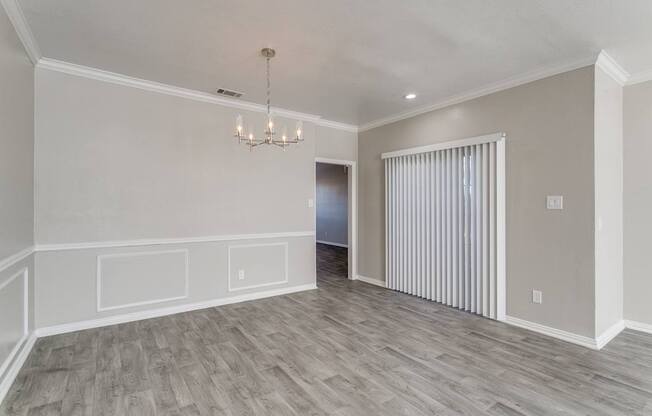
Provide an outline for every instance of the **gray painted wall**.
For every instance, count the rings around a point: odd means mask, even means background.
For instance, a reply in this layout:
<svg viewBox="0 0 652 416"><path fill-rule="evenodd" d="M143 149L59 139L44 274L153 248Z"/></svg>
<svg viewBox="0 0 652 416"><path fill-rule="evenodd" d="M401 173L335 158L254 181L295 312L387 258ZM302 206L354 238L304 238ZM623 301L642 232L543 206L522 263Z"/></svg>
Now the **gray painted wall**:
<svg viewBox="0 0 652 416"><path fill-rule="evenodd" d="M122 248L58 250L37 253L37 326L41 327L169 306L315 283L314 249L315 214L307 200L314 197L315 125L304 123L306 142L286 150L264 147L251 152L231 138L237 110L41 69L36 70L36 241L38 245L58 245L67 243L295 232L310 232L308 236L256 240ZM189 294L188 298L97 312L97 255L158 251L172 248L189 250ZM274 272L263 282L256 272L262 265L281 270L272 246L259 246L274 242L288 242L288 282L281 282ZM246 280L234 282L234 286L263 285L257 288L229 293L229 245L252 245L249 256L239 251L231 260L236 268L246 268ZM178 296L179 280L185 278L177 273L164 276L171 286L167 291L150 290L150 299L140 297L138 303ZM115 276L113 284L129 281L142 296L153 283L146 277L128 279L130 271L122 271ZM259 113L245 113L245 118L255 126L263 126L264 116ZM155 270L155 255L134 266L144 270ZM109 298L111 304L129 303L132 298L121 299ZM121 289L112 287L112 294Z"/></svg>
<svg viewBox="0 0 652 416"><path fill-rule="evenodd" d="M33 190L34 84L34 70L4 10L0 7L0 92L0 256L1 260L33 245Z"/></svg>
<svg viewBox="0 0 652 416"><path fill-rule="evenodd" d="M231 137L237 110L229 108L78 77L42 69L36 69L36 184L37 188L36 241L41 244L153 238L190 237L206 235L256 233L314 230L314 212L306 205L314 190L314 126L305 122L306 142L285 151L267 147L250 152ZM261 113L242 113L253 126L263 126L265 117Z"/></svg>
<svg viewBox="0 0 652 416"><path fill-rule="evenodd" d="M649 217L652 210L652 184L650 167L652 158L652 81L625 87L624 92L624 313L625 319L652 325L652 303L649 298L652 293L652 264L650 260L652 250L650 240L652 233L652 222Z"/></svg>
<svg viewBox="0 0 652 416"><path fill-rule="evenodd" d="M357 161L358 145L358 134L353 132L343 131L321 126L316 126L315 131L316 138L315 151L316 157L353 161Z"/></svg>
<svg viewBox="0 0 652 416"><path fill-rule="evenodd" d="M421 145L503 131L507 133L506 152L507 163L506 206L507 228L507 309L508 315L582 335L593 337L595 332L594 261L594 179L593 175L594 105L594 68L586 67L476 99L367 131L359 134L359 212L364 213L359 219L359 274L384 279L384 179L380 153ZM565 210L561 211L546 211L546 195L564 195ZM531 303L532 289L543 290L543 305Z"/></svg>
<svg viewBox="0 0 652 416"><path fill-rule="evenodd" d="M316 170L316 237L317 241L328 242L343 245L348 245L348 170L345 166L339 165L321 163L317 163Z"/></svg>
<svg viewBox="0 0 652 416"><path fill-rule="evenodd" d="M595 67L595 170L595 293L596 299L595 334L599 335L623 319L623 88L600 68Z"/></svg>
<svg viewBox="0 0 652 416"><path fill-rule="evenodd" d="M33 154L34 136L33 132L34 70L18 37L3 8L0 7L0 218L0 265L5 259L33 246ZM33 257L29 256L23 260L0 269L0 366L4 363L23 335L25 314L28 315L28 332L34 328L33 278L34 272ZM28 287L26 304L25 299L24 271L27 271ZM5 374L0 374L0 390L4 385Z"/></svg>

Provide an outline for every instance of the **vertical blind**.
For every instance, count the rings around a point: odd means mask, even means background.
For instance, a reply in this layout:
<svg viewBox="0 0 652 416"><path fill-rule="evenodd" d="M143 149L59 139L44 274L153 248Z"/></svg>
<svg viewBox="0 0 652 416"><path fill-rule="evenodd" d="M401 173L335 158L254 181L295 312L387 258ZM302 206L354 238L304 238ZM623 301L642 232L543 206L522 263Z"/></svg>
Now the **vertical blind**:
<svg viewBox="0 0 652 416"><path fill-rule="evenodd" d="M498 134L385 154L386 269L386 283L388 288L428 299L490 318L502 320L505 315L504 212L504 134Z"/></svg>

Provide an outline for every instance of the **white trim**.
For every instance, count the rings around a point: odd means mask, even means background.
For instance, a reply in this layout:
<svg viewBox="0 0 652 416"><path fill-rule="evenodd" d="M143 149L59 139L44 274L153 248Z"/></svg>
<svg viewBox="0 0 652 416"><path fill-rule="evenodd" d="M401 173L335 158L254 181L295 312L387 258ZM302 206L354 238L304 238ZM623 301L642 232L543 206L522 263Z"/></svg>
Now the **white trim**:
<svg viewBox="0 0 652 416"><path fill-rule="evenodd" d="M384 159L409 155L436 151L453 148L469 146L499 141L504 140L506 134L502 132L463 139L462 139L436 143L429 145L421 146L384 153L381 154L381 159Z"/></svg>
<svg viewBox="0 0 652 416"><path fill-rule="evenodd" d="M322 240L316 240L316 243L333 246L344 248L348 248L348 245L346 244L339 243L326 241Z"/></svg>
<svg viewBox="0 0 652 416"><path fill-rule="evenodd" d="M38 62L36 66L41 69L64 73L70 75L86 78L168 95L244 110L262 113L267 111L265 105L236 99L231 99L204 92L143 79L90 67L43 57ZM276 116L311 122L321 126L348 131L357 131L357 126L323 119L319 115L309 114L281 108L273 107L272 111Z"/></svg>
<svg viewBox="0 0 652 416"><path fill-rule="evenodd" d="M17 0L0 0L4 9L16 32L29 58L33 65L36 65L41 58L42 54L34 36L28 24L20 6Z"/></svg>
<svg viewBox="0 0 652 416"><path fill-rule="evenodd" d="M25 340L18 354L8 368L0 384L0 404L1 404L26 360L28 357L37 339L36 335L33 331Z"/></svg>
<svg viewBox="0 0 652 416"><path fill-rule="evenodd" d="M652 324L648 324L646 323L629 320L625 320L624 323L626 328L638 331L647 333L652 334Z"/></svg>
<svg viewBox="0 0 652 416"><path fill-rule="evenodd" d="M605 346L625 329L625 322L622 320L620 320L606 330L600 335L596 339L596 345L598 350L601 349Z"/></svg>
<svg viewBox="0 0 652 416"><path fill-rule="evenodd" d="M357 131L362 132L375 128L436 110L484 96L505 90L531 82L546 78L566 72L595 64L597 56L593 55L592 56L568 63L537 70L521 75L520 75L473 90L452 96L436 103L393 115L370 122L359 126Z"/></svg>
<svg viewBox="0 0 652 416"><path fill-rule="evenodd" d="M189 253L188 249L179 249L177 250L167 250L140 252L117 253L98 255L97 258L96 291L97 301L96 308L97 312L102 312L107 311L134 307L166 302L184 299L188 298L189 294ZM164 254L169 254L172 253L184 253L184 269L185 273L184 278L184 294L180 296L143 301L104 307L101 305L102 293L102 260L107 258L130 257L155 255Z"/></svg>
<svg viewBox="0 0 652 416"><path fill-rule="evenodd" d="M256 244L238 245L232 245L228 246L227 267L227 273L228 291L231 292L259 288L288 283L289 264L288 251L288 242L279 242L277 243ZM269 247L272 246L284 246L284 279L279 281L263 283L261 284L232 288L231 283L231 253L232 249L237 248Z"/></svg>
<svg viewBox="0 0 652 416"><path fill-rule="evenodd" d="M1 260L0 261L0 272L1 272L10 267L23 260L35 252L35 246L31 246L24 249L19 252L9 256Z"/></svg>
<svg viewBox="0 0 652 416"><path fill-rule="evenodd" d="M320 157L316 157L315 160L316 163L322 163L340 165L350 166L349 167L356 165L356 161L341 159L326 158Z"/></svg>
<svg viewBox="0 0 652 416"><path fill-rule="evenodd" d="M315 157L315 163L322 163L349 166L351 190L350 188L351 200L351 210L348 227L350 233L347 244L350 249L348 254L349 256L348 278L354 280L357 275L358 253L358 193L358 178L357 165L356 161L341 159ZM316 228L316 206L314 210L315 223ZM316 174L315 177L315 187L314 192L316 196Z"/></svg>
<svg viewBox="0 0 652 416"><path fill-rule="evenodd" d="M646 82L648 81L652 81L652 70L647 70L649 71L644 71L636 73L631 75L626 84L626 86L634 85L640 83Z"/></svg>
<svg viewBox="0 0 652 416"><path fill-rule="evenodd" d="M323 119L319 119L316 123L318 126L330 128L354 133L358 133L358 126L350 124L344 123L328 120Z"/></svg>
<svg viewBox="0 0 652 416"><path fill-rule="evenodd" d="M596 350L598 349L596 340L592 338L580 335L550 327L510 316L506 316L504 322L511 325L536 332L545 335L568 342L588 348Z"/></svg>
<svg viewBox="0 0 652 416"><path fill-rule="evenodd" d="M301 231L297 232L289 232L231 235L218 235L198 237L155 239L123 240L115 241L105 241L70 243L46 244L37 244L35 248L37 252L47 251L74 250L101 248L130 247L170 244L185 244L209 242L265 239L280 238L310 237L315 235L314 231Z"/></svg>
<svg viewBox="0 0 652 416"><path fill-rule="evenodd" d="M216 299L200 302L137 312L97 319L70 323L38 328L35 332L38 337L42 337L78 331L86 329L95 328L152 318L186 312L254 300L309 290L317 289L316 284L308 284L260 292Z"/></svg>
<svg viewBox="0 0 652 416"><path fill-rule="evenodd" d="M602 50L599 54L595 65L602 70L619 84L622 86L625 85L630 77L630 74L621 67L606 51Z"/></svg>
<svg viewBox="0 0 652 416"><path fill-rule="evenodd" d="M373 278L360 275L357 275L354 280L359 280L366 283L386 288L386 283L385 281Z"/></svg>
<svg viewBox="0 0 652 416"><path fill-rule="evenodd" d="M30 339L29 328L29 273L27 268L23 268L0 284L0 291L6 287L20 276L23 277L23 332L22 337L18 340L5 360L0 366L0 375L2 382L0 385L0 403L12 384L26 357L24 350L30 350L33 343L27 347L27 343Z"/></svg>
<svg viewBox="0 0 652 416"><path fill-rule="evenodd" d="M503 133L503 137L496 142L496 302L497 308L496 319L503 322L506 318L507 301L506 274L506 170L506 143L505 136Z"/></svg>

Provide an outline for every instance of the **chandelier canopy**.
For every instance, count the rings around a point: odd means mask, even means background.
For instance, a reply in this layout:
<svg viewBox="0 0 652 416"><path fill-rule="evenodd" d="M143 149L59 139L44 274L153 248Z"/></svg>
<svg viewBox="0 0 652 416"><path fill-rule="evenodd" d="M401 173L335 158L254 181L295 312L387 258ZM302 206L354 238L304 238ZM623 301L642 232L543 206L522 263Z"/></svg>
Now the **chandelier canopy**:
<svg viewBox="0 0 652 416"><path fill-rule="evenodd" d="M265 48L261 50L261 54L266 60L266 79L267 83L266 96L266 110L267 120L264 129L264 137L256 137L253 131L250 127L245 131L242 115L238 115L236 120L235 135L239 143L249 146L250 150L260 145L274 145L280 147L284 150L291 144L299 143L303 141L302 121L296 123L295 134L293 138L288 137L286 126L282 128L281 136L277 138L274 121L271 112L271 89L270 66L270 61L276 54L275 50L270 48Z"/></svg>

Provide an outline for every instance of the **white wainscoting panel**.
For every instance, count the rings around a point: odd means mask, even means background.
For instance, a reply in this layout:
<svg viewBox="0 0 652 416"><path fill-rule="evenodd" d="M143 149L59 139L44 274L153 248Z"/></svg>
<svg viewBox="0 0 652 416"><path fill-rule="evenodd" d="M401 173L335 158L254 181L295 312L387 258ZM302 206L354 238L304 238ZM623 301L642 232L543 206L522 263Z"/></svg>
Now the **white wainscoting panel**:
<svg viewBox="0 0 652 416"><path fill-rule="evenodd" d="M28 270L25 268L0 283L0 378L4 375L18 352L28 337L28 322L29 317L28 296Z"/></svg>
<svg viewBox="0 0 652 416"><path fill-rule="evenodd" d="M230 245L228 248L228 292L265 287L280 284L288 283L288 242L276 242L272 243L237 245ZM240 277L241 270L244 274L243 278Z"/></svg>
<svg viewBox="0 0 652 416"><path fill-rule="evenodd" d="M189 296L189 255L187 249L150 251L97 255L97 312L105 311L151 304L183 299Z"/></svg>

